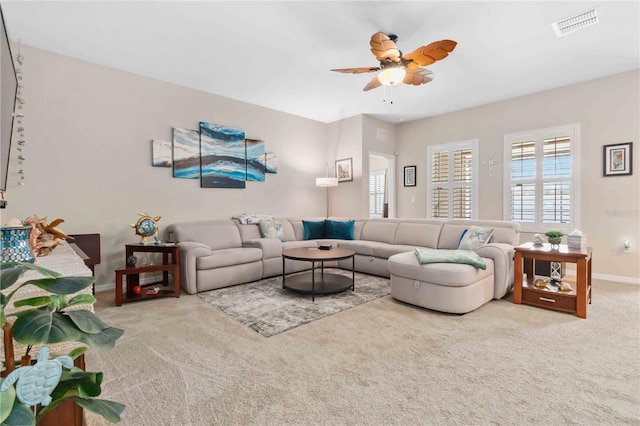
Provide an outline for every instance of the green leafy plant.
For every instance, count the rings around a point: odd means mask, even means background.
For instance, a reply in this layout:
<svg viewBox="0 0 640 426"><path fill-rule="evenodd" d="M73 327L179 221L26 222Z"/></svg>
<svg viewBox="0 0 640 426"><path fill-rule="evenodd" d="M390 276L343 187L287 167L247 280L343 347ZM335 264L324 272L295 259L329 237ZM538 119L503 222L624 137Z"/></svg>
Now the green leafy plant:
<svg viewBox="0 0 640 426"><path fill-rule="evenodd" d="M564 234L563 232L559 231L549 231L544 234L549 238L561 238Z"/></svg>
<svg viewBox="0 0 640 426"><path fill-rule="evenodd" d="M6 290L13 286L24 272L32 269L44 277L26 281L7 294L0 293L0 324L8 331L6 318L15 317L11 330L15 341L27 346L26 352L22 359L23 363L30 360L29 353L33 344L51 344L67 342L78 342L95 349L109 349L113 347L117 339L122 336L123 330L107 326L90 310L77 308L78 305L92 305L97 300L92 295L84 294L69 296L82 290L93 284L94 277L63 277L58 273L30 263L14 262L2 263L0 271L0 290ZM101 415L110 422L117 423L125 405L112 401L96 399L101 393L100 385L103 379L103 373L88 372L76 367L69 369L63 367L60 381L51 394L52 401L47 406L38 406L33 410L18 400L13 385L0 394L0 425L34 425L45 415L66 400L71 400L85 409ZM52 294L15 301L14 306L18 308L32 307L5 315L5 309L18 289L28 285L34 285ZM69 355L74 359L83 354L87 348L82 347L72 351Z"/></svg>

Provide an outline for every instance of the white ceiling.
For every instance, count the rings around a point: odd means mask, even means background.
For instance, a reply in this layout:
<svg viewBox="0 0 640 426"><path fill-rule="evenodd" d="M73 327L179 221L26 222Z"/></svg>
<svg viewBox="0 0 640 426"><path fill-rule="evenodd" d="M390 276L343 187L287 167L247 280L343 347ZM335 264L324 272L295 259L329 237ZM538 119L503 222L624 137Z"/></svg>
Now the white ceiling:
<svg viewBox="0 0 640 426"><path fill-rule="evenodd" d="M304 1L233 1L2 1L2 6L11 39L31 46L324 122L331 122L358 114L370 114L392 122L426 117L640 68L640 1L505 2L415 1ZM374 74L351 75L329 72L333 68L377 66L378 62L369 50L369 39L377 30L398 34L397 47L406 54L422 45L442 39L453 39L459 44L449 57L428 67L436 76L431 83L420 86L397 85L392 92L393 104L383 101L383 87L366 92L361 91ZM550 23L596 6L602 6L602 23L561 38L556 37Z"/></svg>

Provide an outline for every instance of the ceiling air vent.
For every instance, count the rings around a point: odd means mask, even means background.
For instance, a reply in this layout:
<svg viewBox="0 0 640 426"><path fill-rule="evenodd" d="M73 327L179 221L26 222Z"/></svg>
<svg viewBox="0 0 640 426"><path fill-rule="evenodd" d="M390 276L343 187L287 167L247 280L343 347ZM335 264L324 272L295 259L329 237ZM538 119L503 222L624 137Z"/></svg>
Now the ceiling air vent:
<svg viewBox="0 0 640 426"><path fill-rule="evenodd" d="M601 19L601 7L596 7L570 17L568 17L551 24L557 36L560 37L570 34L582 29L599 23Z"/></svg>

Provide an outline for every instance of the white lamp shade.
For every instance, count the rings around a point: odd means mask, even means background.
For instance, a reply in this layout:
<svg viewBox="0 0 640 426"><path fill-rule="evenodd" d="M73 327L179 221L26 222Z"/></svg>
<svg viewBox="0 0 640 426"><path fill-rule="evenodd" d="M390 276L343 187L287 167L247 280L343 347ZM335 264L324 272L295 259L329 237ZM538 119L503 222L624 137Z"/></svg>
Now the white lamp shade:
<svg viewBox="0 0 640 426"><path fill-rule="evenodd" d="M338 186L338 180L337 178L327 177L319 177L321 178L316 178L316 186L319 187L334 187Z"/></svg>
<svg viewBox="0 0 640 426"><path fill-rule="evenodd" d="M380 83L386 86L389 86L397 84L403 81L406 71L403 67L389 67L380 71L378 75L378 79Z"/></svg>

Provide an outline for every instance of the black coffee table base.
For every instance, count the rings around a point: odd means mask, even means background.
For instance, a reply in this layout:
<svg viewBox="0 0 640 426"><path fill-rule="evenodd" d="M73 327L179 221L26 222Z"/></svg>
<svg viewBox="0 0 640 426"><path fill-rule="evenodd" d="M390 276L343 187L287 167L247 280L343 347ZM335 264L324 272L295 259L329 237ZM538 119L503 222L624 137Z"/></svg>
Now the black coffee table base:
<svg viewBox="0 0 640 426"><path fill-rule="evenodd" d="M351 278L341 275L330 273L314 272L313 277L310 272L288 277L287 276L283 284L283 288L300 293L308 294L312 294L313 301L315 294L332 294L341 292L350 288L353 290L355 289L354 282Z"/></svg>
<svg viewBox="0 0 640 426"><path fill-rule="evenodd" d="M283 268L282 281L283 289L287 289L296 292L312 295L312 301L315 301L315 294L332 294L341 292L351 288L353 292L355 289L355 261L353 251L340 259L352 258L352 266L351 277L341 275L337 274L324 272L324 260L303 259L312 263L311 271L288 276L285 272L285 259L298 260L303 260L292 256L283 256ZM316 263L320 263L320 269L316 270ZM337 258L331 260L338 260Z"/></svg>

